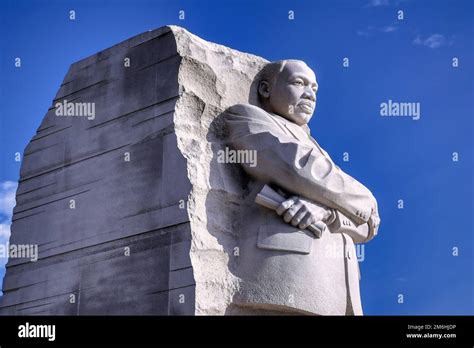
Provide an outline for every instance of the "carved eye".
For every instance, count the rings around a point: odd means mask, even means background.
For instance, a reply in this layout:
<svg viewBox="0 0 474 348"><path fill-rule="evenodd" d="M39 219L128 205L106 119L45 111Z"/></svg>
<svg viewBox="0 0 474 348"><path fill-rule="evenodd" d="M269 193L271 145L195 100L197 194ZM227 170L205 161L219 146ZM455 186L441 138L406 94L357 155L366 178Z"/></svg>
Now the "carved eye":
<svg viewBox="0 0 474 348"><path fill-rule="evenodd" d="M298 87L304 86L304 82L302 80L298 79L299 80L295 80L293 84L296 86L300 86Z"/></svg>

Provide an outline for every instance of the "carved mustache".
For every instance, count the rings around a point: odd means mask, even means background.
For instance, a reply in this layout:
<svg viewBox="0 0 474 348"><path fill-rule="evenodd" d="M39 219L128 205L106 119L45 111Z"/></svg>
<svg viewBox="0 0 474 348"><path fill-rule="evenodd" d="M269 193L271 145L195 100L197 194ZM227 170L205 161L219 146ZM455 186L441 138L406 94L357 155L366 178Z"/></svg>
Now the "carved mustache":
<svg viewBox="0 0 474 348"><path fill-rule="evenodd" d="M315 107L315 102L306 101L302 101L298 103L297 106L302 107L300 106L305 106L309 108L314 109Z"/></svg>

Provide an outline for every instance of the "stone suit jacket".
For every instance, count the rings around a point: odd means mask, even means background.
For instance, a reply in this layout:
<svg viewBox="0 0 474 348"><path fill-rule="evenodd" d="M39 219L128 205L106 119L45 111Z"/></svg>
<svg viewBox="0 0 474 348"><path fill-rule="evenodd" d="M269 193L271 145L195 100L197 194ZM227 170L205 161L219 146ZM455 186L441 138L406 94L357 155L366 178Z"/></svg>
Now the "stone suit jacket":
<svg viewBox="0 0 474 348"><path fill-rule="evenodd" d="M242 207L239 225L233 228L239 231L239 256L233 268L235 275L241 279L240 288L233 298L234 304L256 308L324 315L362 315L359 288L360 274L353 239L348 234L325 232L319 240L308 230L301 230L286 223L273 211L256 205L253 200L264 184L269 184L335 209L357 226L365 225L377 212L377 204L370 191L335 165L328 155L309 134L309 129L304 129L280 116L268 113L256 106L247 104L238 104L226 110L224 118L229 131L229 145L236 150L256 151L257 166L241 163L242 167L251 176L250 193ZM369 241L377 232L377 227L355 242Z"/></svg>

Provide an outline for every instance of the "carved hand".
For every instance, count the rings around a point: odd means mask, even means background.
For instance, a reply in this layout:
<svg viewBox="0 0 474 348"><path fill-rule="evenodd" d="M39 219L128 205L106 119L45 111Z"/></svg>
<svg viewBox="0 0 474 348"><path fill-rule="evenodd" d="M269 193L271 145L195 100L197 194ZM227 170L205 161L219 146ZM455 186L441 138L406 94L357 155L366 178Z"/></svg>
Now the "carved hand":
<svg viewBox="0 0 474 348"><path fill-rule="evenodd" d="M310 225L320 221L325 221L332 215L330 210L322 206L297 196L293 196L283 202L276 210L277 214L283 217L284 221L292 225L301 229L304 229Z"/></svg>
<svg viewBox="0 0 474 348"><path fill-rule="evenodd" d="M371 211L371 215L368 221L369 228L371 236L377 235L379 226L380 224L380 218L378 213L378 209L377 202L374 197L374 206Z"/></svg>

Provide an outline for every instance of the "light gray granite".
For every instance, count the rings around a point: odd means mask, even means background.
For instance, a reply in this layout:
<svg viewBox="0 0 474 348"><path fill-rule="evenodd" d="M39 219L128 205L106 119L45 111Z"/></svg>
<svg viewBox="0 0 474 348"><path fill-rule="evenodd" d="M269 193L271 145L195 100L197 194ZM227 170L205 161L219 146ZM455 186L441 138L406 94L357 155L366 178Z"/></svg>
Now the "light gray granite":
<svg viewBox="0 0 474 348"><path fill-rule="evenodd" d="M10 244L39 244L39 259L36 263L25 259L9 259L3 285L4 296L0 300L0 314L195 314L195 284L189 254L191 235L188 213L179 203L187 199L191 186L187 173L186 160L178 149L174 117L176 105L183 88L177 81L182 58L178 51L175 33L171 27L164 27L137 36L71 65L69 70L37 132L25 149L14 211ZM95 118L56 116L56 104L63 101L95 103ZM185 302L179 303L179 296L186 293ZM70 209L70 199L75 200L75 209ZM124 58L130 58L130 67L125 66ZM131 160L124 160L127 152ZM75 301L70 301L71 294L75 296Z"/></svg>
<svg viewBox="0 0 474 348"><path fill-rule="evenodd" d="M371 192L364 186L339 168L311 135L307 124L313 115L316 105L317 82L315 73L304 62L296 60L283 60L266 65L256 78L259 101L259 105L243 104L234 105L225 112L225 122L229 130L229 142L235 151L256 152L256 160L240 163L245 171L252 179L249 185L252 189L249 196L262 205L258 210L250 199L246 209L242 207L240 216L236 220L239 242L240 255L233 268L233 273L241 280L228 312L244 314L247 309L249 314L269 311L282 313L329 315L362 315L359 285L360 274L354 242L367 242L377 234L379 222L377 203ZM324 223L328 228L314 229L318 223ZM270 204L265 204L265 198L270 200Z"/></svg>

